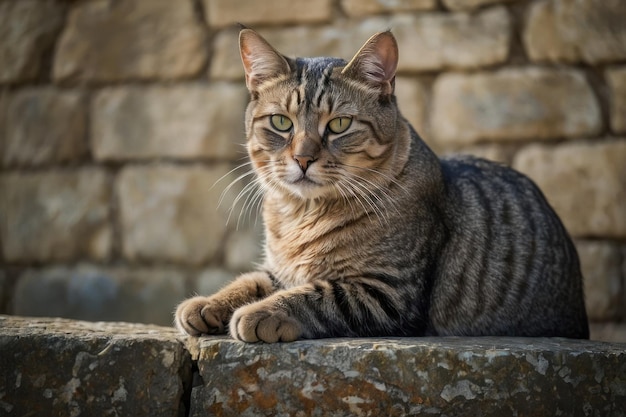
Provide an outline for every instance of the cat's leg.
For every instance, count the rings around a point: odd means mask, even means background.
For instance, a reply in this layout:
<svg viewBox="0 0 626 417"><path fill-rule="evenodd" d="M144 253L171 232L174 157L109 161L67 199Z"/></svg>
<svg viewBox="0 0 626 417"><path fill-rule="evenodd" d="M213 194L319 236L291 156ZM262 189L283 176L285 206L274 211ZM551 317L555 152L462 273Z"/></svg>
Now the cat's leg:
<svg viewBox="0 0 626 417"><path fill-rule="evenodd" d="M237 309L230 322L230 335L237 339L248 342L264 341L268 343L293 341L302 338L375 336L398 335L405 334L401 324L409 317L402 317L400 304L402 298L394 288L382 282L365 278L353 278L339 281L318 281L314 283L279 291L264 299Z"/></svg>
<svg viewBox="0 0 626 417"><path fill-rule="evenodd" d="M240 276L234 281L213 295L207 297L203 296L197 296L186 300L178 306L175 315L175 325L183 333L195 336L203 334L220 334L225 333L229 321L234 311L241 306L263 299L276 290L275 281L267 272L252 272Z"/></svg>

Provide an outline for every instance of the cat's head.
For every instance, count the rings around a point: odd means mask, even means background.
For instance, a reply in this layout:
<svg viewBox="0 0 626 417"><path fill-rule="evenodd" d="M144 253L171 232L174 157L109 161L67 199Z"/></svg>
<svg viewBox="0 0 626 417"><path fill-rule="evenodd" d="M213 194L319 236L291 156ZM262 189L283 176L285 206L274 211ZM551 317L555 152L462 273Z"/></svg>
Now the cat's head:
<svg viewBox="0 0 626 417"><path fill-rule="evenodd" d="M391 32L380 32L371 37L349 62L335 58L288 58L279 53L264 39L253 30L243 29L240 33L240 51L251 100L246 113L247 148L253 165L267 192L277 192L299 199L342 199L353 198L368 192L382 190L393 180L394 173L404 164L409 143L407 127L399 113L393 96L398 55L397 43Z"/></svg>

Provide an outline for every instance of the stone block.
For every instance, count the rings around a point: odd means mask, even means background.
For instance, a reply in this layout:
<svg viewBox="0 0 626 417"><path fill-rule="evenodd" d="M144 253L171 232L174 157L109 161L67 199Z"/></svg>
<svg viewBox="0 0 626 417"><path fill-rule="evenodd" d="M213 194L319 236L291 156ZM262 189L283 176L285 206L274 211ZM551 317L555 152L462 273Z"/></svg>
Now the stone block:
<svg viewBox="0 0 626 417"><path fill-rule="evenodd" d="M65 6L61 3L54 1L21 0L0 2L0 63L0 83L14 83L23 82L35 79L40 76L40 72L46 65L46 58L52 51L57 36L63 25Z"/></svg>
<svg viewBox="0 0 626 417"><path fill-rule="evenodd" d="M113 87L102 90L94 99L91 113L93 138L92 142L94 155L97 160L129 160L159 158L193 159L210 158L236 160L245 155L245 149L240 145L245 143L244 114L249 95L243 85L217 83L212 85L200 84L188 84L172 86L137 87Z"/></svg>
<svg viewBox="0 0 626 417"><path fill-rule="evenodd" d="M253 228L246 228L234 231L230 233L224 244L225 257L224 258L224 263L227 268L233 271L246 272L254 269L254 265L258 265L261 260L263 253L263 243L262 232L259 226L256 230Z"/></svg>
<svg viewBox="0 0 626 417"><path fill-rule="evenodd" d="M0 193L3 197L0 201L0 217L6 220L0 224L0 232L5 260L11 262L67 261L85 257L96 260L103 260L108 257L111 249L111 226L109 222L110 187L108 175L102 169L90 168L82 168L77 170L55 171L42 171L31 173L5 173L0 179Z"/></svg>
<svg viewBox="0 0 626 417"><path fill-rule="evenodd" d="M194 12L193 2L188 0L173 2L169 0L154 0L148 1L130 0L121 2L112 0L98 0L74 4L67 20L67 24L57 47L53 68L54 78L59 81L85 81L90 82L117 81L131 79L168 79L188 77L198 74L205 65L208 53L205 43L206 33Z"/></svg>
<svg viewBox="0 0 626 417"><path fill-rule="evenodd" d="M10 96L7 107L3 161L4 166L26 166L73 162L80 160L87 152L86 142L87 116L85 109L86 103L84 95L77 91L63 91L51 88L37 88L18 91Z"/></svg>
<svg viewBox="0 0 626 417"><path fill-rule="evenodd" d="M564 0L534 1L530 6L523 34L523 43L530 58L534 61L575 62L584 62L590 64L599 64L622 61L626 59L626 26L624 22L626 18L626 2L619 0L580 0L576 1Z"/></svg>
<svg viewBox="0 0 626 417"><path fill-rule="evenodd" d="M587 136L599 133L602 128L601 111L597 100L583 73L575 70L566 70L531 68L510 68L491 73L462 74L456 73L447 73L438 77L433 88L433 107L431 115L431 127L435 139L443 144L468 144L485 141L543 140Z"/></svg>
<svg viewBox="0 0 626 417"><path fill-rule="evenodd" d="M606 341L606 342L626 344L626 323L595 323L591 322L590 325L590 336L592 340Z"/></svg>
<svg viewBox="0 0 626 417"><path fill-rule="evenodd" d="M123 321L167 325L172 324L172 313L178 303L188 295L186 288L187 280L186 275L175 269L165 267L155 268L101 267L83 264L76 267L48 267L41 269L29 269L19 276L14 292L13 312L18 315L44 317L63 317L83 320L106 321Z"/></svg>
<svg viewBox="0 0 626 417"><path fill-rule="evenodd" d="M514 158L513 166L531 177L542 190L562 220L571 235L578 237L595 237L623 239L626 235L626 188L623 183L626 176L626 137L614 140L593 142L567 143L554 147L536 144L525 147Z"/></svg>
<svg viewBox="0 0 626 417"><path fill-rule="evenodd" d="M560 415L588 415L621 416L626 398L626 352L623 345L563 339L501 338L476 338L327 339L280 344L247 344L223 338L207 338L200 341L199 372L205 384L192 389L190 416L196 417L209 415L232 416L282 415L340 416L394 416L417 415L495 416L510 415L537 416Z"/></svg>
<svg viewBox="0 0 626 417"><path fill-rule="evenodd" d="M472 155L481 158L509 165L512 158L512 151L508 147L496 144L484 144L482 145L475 145L447 151L443 152L443 156L460 155L458 154L467 155Z"/></svg>
<svg viewBox="0 0 626 417"><path fill-rule="evenodd" d="M471 69L503 63L508 58L511 27L510 16L504 7L495 7L474 14L460 13L437 13L418 15L399 15L388 18L377 24L375 20L367 21L360 25L361 32L375 32L391 27L398 40L400 55L398 70L410 72L415 71L437 71L450 68Z"/></svg>
<svg viewBox="0 0 626 417"><path fill-rule="evenodd" d="M396 84L395 93L399 108L403 115L411 124L415 128L417 132L423 135L426 129L425 125L426 111L431 98L429 88L420 80L407 77L396 77Z"/></svg>
<svg viewBox="0 0 626 417"><path fill-rule="evenodd" d="M229 171L224 165L211 167L193 166L189 167L161 164L151 166L132 166L124 168L118 178L116 188L119 201L119 209L123 233L122 244L124 256L130 260L165 261L197 265L212 259L223 243L227 227L226 223L228 202L218 210L221 188L213 185Z"/></svg>
<svg viewBox="0 0 626 417"><path fill-rule="evenodd" d="M7 304L7 300L9 299L11 291L9 285L9 279L5 270L0 270L0 314L6 314L8 311Z"/></svg>
<svg viewBox="0 0 626 417"><path fill-rule="evenodd" d="M179 417L185 415L184 393L190 383L191 361L188 353L172 328L121 323L106 323L80 322L57 319L35 319L0 315L0 414L12 416L90 416Z"/></svg>
<svg viewBox="0 0 626 417"><path fill-rule="evenodd" d="M239 23L247 25L272 24L297 24L327 21L333 17L333 0L319 0L314 2L307 0L268 0L261 2L257 2L245 0L203 0L206 19L211 27L219 27Z"/></svg>
<svg viewBox="0 0 626 417"><path fill-rule="evenodd" d="M430 10L434 9L438 6L436 0L398 0L394 1L376 0L341 0L340 5L349 17L360 17L370 15L385 13L391 13Z"/></svg>
<svg viewBox="0 0 626 417"><path fill-rule="evenodd" d="M199 273L194 281L194 288L193 293L195 294L207 296L215 293L221 289L227 284L236 278L237 274L220 268L208 268L203 270Z"/></svg>
<svg viewBox="0 0 626 417"><path fill-rule="evenodd" d="M510 39L511 23L508 12L502 7L496 7L473 14L455 13L402 14L368 18L360 21L351 20L340 26L297 26L285 28L263 30L261 34L278 50L288 56L330 56L339 57L347 60L351 59L372 34L392 28L399 44L400 54L398 70L402 72L436 71L449 68L471 69L503 63L508 57ZM233 28L219 32L214 41L214 52L209 75L216 79L243 79L243 72L239 55L237 30Z"/></svg>
<svg viewBox="0 0 626 417"><path fill-rule="evenodd" d="M9 98L9 93L4 90L0 90L0 153L1 151L3 156L6 151L6 145L7 141L6 136L6 116Z"/></svg>
<svg viewBox="0 0 626 417"><path fill-rule="evenodd" d="M626 67L619 67L606 70L605 75L610 91L610 119L611 129L616 133L626 133Z"/></svg>
<svg viewBox="0 0 626 417"><path fill-rule="evenodd" d="M451 10L472 10L481 7L494 4L501 3L509 3L517 0L442 0L445 7Z"/></svg>
<svg viewBox="0 0 626 417"><path fill-rule="evenodd" d="M586 309L590 321L603 321L618 320L625 315L626 290L624 287L622 257L626 252L618 245L610 242L592 241L577 241L576 245L580 259L581 267L584 276Z"/></svg>
<svg viewBox="0 0 626 417"><path fill-rule="evenodd" d="M355 54L362 45L376 30L369 34L359 32L352 21L348 21L342 28L331 26L306 26L300 25L286 28L266 29L261 32L262 36L268 40L278 51L290 57L333 56L348 60ZM238 39L239 30L235 28L229 28L219 32L216 36L213 43L213 54L209 70L209 74L212 79L243 80L244 74L239 52Z"/></svg>

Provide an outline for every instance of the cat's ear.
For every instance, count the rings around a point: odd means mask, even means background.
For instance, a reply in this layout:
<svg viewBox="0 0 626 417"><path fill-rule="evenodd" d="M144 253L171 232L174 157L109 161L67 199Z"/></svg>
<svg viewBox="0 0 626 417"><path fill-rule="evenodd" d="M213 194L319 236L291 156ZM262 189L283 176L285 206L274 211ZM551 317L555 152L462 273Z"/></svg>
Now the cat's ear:
<svg viewBox="0 0 626 417"><path fill-rule="evenodd" d="M244 68L247 88L252 92L256 91L261 84L267 80L290 72L290 67L286 58L274 49L267 41L254 31L246 28L241 30L239 36L240 52L242 61Z"/></svg>
<svg viewBox="0 0 626 417"><path fill-rule="evenodd" d="M368 84L381 89L381 93L385 95L393 94L395 82L395 77L398 61L398 46L395 38L390 31L376 33L367 41L342 71L346 76L355 78Z"/></svg>

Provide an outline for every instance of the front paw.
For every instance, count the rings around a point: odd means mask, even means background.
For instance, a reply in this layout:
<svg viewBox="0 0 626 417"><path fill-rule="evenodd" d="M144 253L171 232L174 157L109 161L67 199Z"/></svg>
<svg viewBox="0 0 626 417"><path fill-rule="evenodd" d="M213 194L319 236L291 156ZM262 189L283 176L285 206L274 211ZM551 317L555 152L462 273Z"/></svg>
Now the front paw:
<svg viewBox="0 0 626 417"><path fill-rule="evenodd" d="M204 334L224 334L226 325L231 312L228 308L210 297L202 297L198 296L189 299L180 304L177 308L175 316L176 327L183 333L193 336L198 336Z"/></svg>
<svg viewBox="0 0 626 417"><path fill-rule="evenodd" d="M255 342L262 341L268 343L296 341L302 335L302 327L300 323L286 313L277 309L267 308L267 303L260 302L245 306L236 310L230 323L230 332L232 337L239 340L247 342Z"/></svg>

